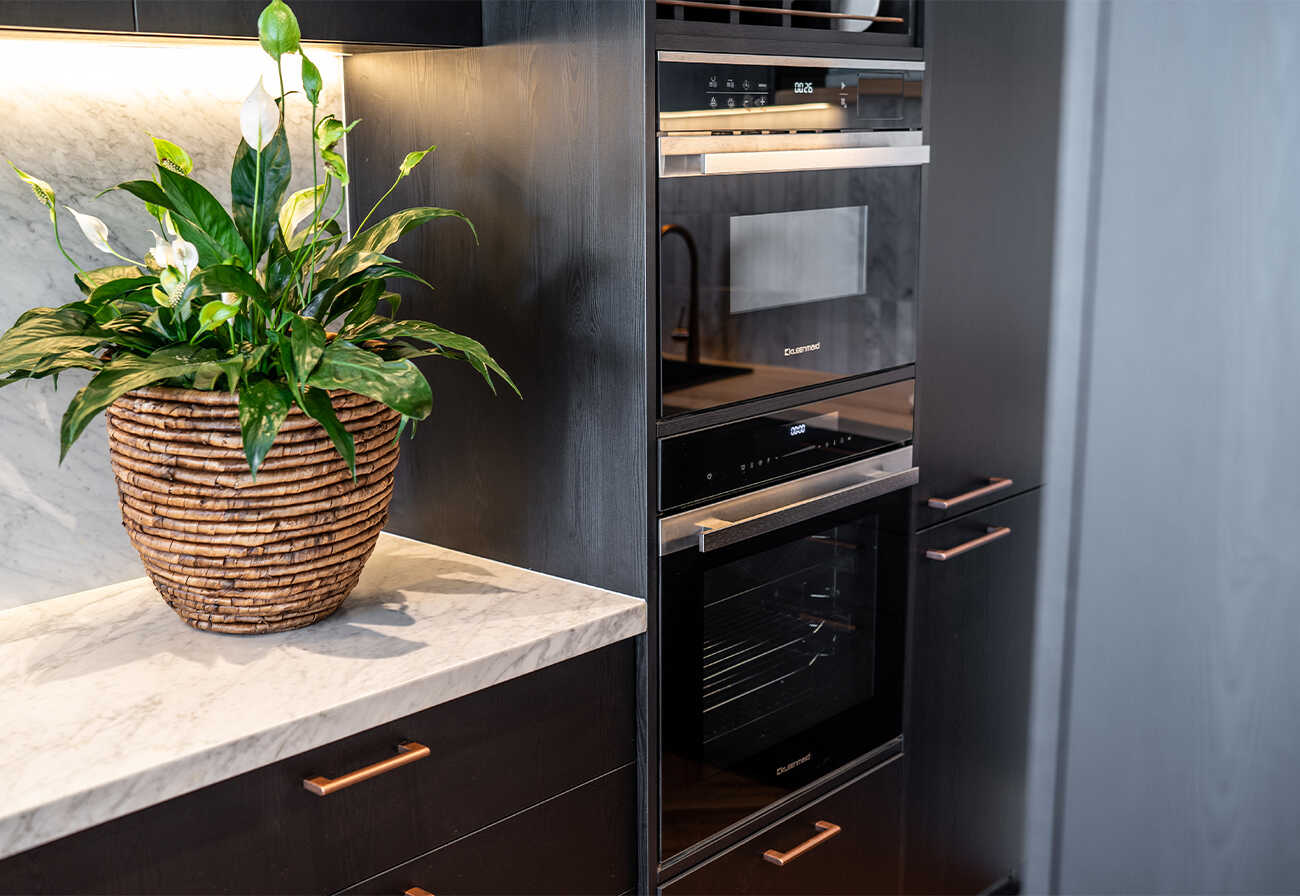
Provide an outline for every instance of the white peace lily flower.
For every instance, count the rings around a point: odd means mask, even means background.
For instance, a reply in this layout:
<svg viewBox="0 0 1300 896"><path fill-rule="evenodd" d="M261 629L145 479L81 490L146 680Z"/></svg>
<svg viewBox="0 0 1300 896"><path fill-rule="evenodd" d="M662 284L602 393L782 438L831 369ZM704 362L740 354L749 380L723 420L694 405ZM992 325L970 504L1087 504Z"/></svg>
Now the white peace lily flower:
<svg viewBox="0 0 1300 896"><path fill-rule="evenodd" d="M170 245L172 256L172 264L180 269L187 280L192 276L194 270L198 265L199 258L197 248L191 243L178 236Z"/></svg>
<svg viewBox="0 0 1300 896"><path fill-rule="evenodd" d="M266 91L260 77L253 90L249 93L240 110L240 127L242 136L249 146L257 150L263 149L272 139L279 125L279 110L273 97Z"/></svg>
<svg viewBox="0 0 1300 896"><path fill-rule="evenodd" d="M102 251L111 254L118 254L109 246L108 239L110 232L106 224L100 218L90 215L80 213L69 206L64 207L74 216L83 233L93 246Z"/></svg>
<svg viewBox="0 0 1300 896"><path fill-rule="evenodd" d="M172 248L170 242L152 230L148 230L155 237L155 246L146 253L145 258L146 265L155 272L170 266L177 266L172 255Z"/></svg>
<svg viewBox="0 0 1300 896"><path fill-rule="evenodd" d="M226 305L231 306L238 305L242 299L237 294L230 292L223 292L220 297L221 302Z"/></svg>

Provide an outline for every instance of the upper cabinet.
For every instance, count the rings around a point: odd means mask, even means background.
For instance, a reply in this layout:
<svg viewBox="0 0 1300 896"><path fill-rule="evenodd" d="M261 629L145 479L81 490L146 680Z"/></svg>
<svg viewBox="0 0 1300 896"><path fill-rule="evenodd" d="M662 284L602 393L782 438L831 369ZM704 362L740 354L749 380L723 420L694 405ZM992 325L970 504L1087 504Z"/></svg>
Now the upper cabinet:
<svg viewBox="0 0 1300 896"><path fill-rule="evenodd" d="M49 0L0 0L0 27L12 27L77 30L130 32L135 29L133 0Z"/></svg>
<svg viewBox="0 0 1300 896"><path fill-rule="evenodd" d="M659 50L670 50L860 58L920 58L922 3L918 0L656 0L656 44Z"/></svg>
<svg viewBox="0 0 1300 896"><path fill-rule="evenodd" d="M267 0L106 0L0 0L0 28L12 27L111 32L135 32L160 35L245 38L256 37L256 21ZM305 40L336 43L435 46L469 46L482 44L481 0L299 0L290 4L297 15Z"/></svg>
<svg viewBox="0 0 1300 896"><path fill-rule="evenodd" d="M479 0L367 0L297 0L290 3L299 21L304 39L326 42L464 46L482 44L481 7ZM175 0L135 0L138 31L146 33L226 37L255 37L258 14L266 6L265 0L225 0L221 2L179 2Z"/></svg>
<svg viewBox="0 0 1300 896"><path fill-rule="evenodd" d="M1061 62L1064 3L994 2L938 3L928 6L927 41L928 140L934 152L927 176L917 360L916 455L920 473L917 527L928 526L1041 484L1052 271Z"/></svg>

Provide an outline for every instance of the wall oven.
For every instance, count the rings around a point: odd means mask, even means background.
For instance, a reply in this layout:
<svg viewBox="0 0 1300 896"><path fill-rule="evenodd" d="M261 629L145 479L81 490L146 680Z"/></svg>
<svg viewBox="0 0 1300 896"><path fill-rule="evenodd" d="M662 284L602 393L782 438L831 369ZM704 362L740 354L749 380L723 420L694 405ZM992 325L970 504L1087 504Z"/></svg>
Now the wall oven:
<svg viewBox="0 0 1300 896"><path fill-rule="evenodd" d="M909 488L918 478L911 460L912 380L904 381L660 441L659 709L660 861L666 863L856 759L901 738Z"/></svg>
<svg viewBox="0 0 1300 896"><path fill-rule="evenodd" d="M658 152L660 415L664 418L913 363L921 212L921 167L930 159L921 128L924 62L725 55L661 51L658 55Z"/></svg>

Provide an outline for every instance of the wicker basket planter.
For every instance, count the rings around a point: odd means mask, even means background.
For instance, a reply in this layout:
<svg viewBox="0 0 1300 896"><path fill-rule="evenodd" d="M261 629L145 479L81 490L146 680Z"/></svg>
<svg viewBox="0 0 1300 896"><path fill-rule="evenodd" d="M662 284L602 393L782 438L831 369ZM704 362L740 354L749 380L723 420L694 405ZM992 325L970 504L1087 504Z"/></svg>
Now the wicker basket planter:
<svg viewBox="0 0 1300 896"><path fill-rule="evenodd" d="M169 605L195 628L230 633L274 632L308 625L333 613L354 588L386 522L398 457L398 414L369 398L341 391L331 396L337 415L355 439L356 482L321 427L295 407L288 416L254 483L242 447L235 394L150 386L124 395L107 410L109 445L125 527L152 581Z"/></svg>

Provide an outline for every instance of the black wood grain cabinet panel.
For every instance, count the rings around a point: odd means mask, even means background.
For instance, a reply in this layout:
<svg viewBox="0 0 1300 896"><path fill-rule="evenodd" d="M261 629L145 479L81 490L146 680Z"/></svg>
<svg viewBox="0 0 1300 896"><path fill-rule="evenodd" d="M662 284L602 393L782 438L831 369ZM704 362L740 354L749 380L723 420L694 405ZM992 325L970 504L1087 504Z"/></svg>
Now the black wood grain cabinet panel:
<svg viewBox="0 0 1300 896"><path fill-rule="evenodd" d="M734 894L822 896L826 894L896 894L899 888L901 813L905 757L899 757L835 790L800 811L749 838L728 851L668 883L659 891L666 896L722 896ZM841 831L783 867L763 859L768 848L786 852L818 834L817 821L825 821L840 826Z"/></svg>
<svg viewBox="0 0 1300 896"><path fill-rule="evenodd" d="M398 533L638 596L646 595L647 560L646 253L646 7L639 2L548 1L484 3L485 46L466 50L359 54L344 59L348 116L366 120L348 136L355 222L387 189L408 150L439 146L390 196L386 211L421 204L457 208L474 220L478 240L458 221L441 220L408 234L389 251L435 286L434 293L403 280L389 283L406 297L400 314L429 320L482 341L520 386L522 402L505 390L495 398L471 367L436 358L425 363L434 394L434 413L403 446L392 510L392 529Z"/></svg>
<svg viewBox="0 0 1300 896"><path fill-rule="evenodd" d="M625 641L230 779L0 862L0 893L214 893L280 894L333 893L634 760L634 644ZM322 798L303 789L302 779L319 775L334 777L393 755L397 743L416 740L432 748L428 757Z"/></svg>
<svg viewBox="0 0 1300 896"><path fill-rule="evenodd" d="M22 27L77 30L130 32L135 29L133 0L0 0L0 27Z"/></svg>
<svg viewBox="0 0 1300 896"><path fill-rule="evenodd" d="M438 896L516 894L535 896L575 896L593 894L617 896L634 886L636 860L636 766L631 764L551 799L348 890L348 894L398 895L415 886Z"/></svg>
<svg viewBox="0 0 1300 896"><path fill-rule="evenodd" d="M454 46L477 45L482 39L480 0L297 0L291 3L305 39L317 41ZM266 4L265 0L136 0L139 30L148 33L233 37L255 37L257 17Z"/></svg>
<svg viewBox="0 0 1300 896"><path fill-rule="evenodd" d="M918 527L923 527L1041 484L1050 298L1051 294L1061 59L1065 3L974 0L930 4L927 8L927 63L928 139L934 150L927 177L917 361L916 458L920 469ZM926 506L928 498L957 496L986 483L991 476L1013 479L1011 488L942 512Z"/></svg>
<svg viewBox="0 0 1300 896"><path fill-rule="evenodd" d="M1040 492L1034 490L931 529L918 537L914 595L911 674L905 744L909 760L904 891L917 894L978 893L1017 871L1021 864ZM925 558L926 550L947 550L986 534L990 528L1009 527L1011 534L944 561Z"/></svg>

